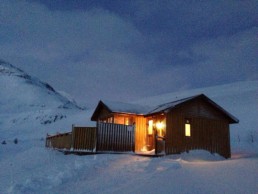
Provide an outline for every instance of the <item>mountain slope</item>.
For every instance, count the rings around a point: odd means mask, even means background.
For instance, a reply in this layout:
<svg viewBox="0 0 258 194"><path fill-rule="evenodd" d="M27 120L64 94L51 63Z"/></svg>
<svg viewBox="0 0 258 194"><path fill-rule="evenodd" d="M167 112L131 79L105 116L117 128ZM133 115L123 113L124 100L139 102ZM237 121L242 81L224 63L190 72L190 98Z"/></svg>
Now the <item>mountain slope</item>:
<svg viewBox="0 0 258 194"><path fill-rule="evenodd" d="M7 124L11 124L15 125L28 122L35 120L42 124L49 124L65 118L66 118L65 112L67 109L72 110L79 110L81 109L75 102L70 100L62 95L58 92L52 87L48 84L41 81L35 77L29 75L20 69L4 61L0 60L0 114L1 120L0 125L1 127L1 123Z"/></svg>
<svg viewBox="0 0 258 194"><path fill-rule="evenodd" d="M47 107L45 106L64 108L79 108L76 103L69 100L56 91L48 84L43 82L38 79L27 74L23 70L19 69L8 63L4 62L0 60L0 79L1 99L0 104L1 102L1 107L0 112L18 112L27 110L31 110L38 107Z"/></svg>

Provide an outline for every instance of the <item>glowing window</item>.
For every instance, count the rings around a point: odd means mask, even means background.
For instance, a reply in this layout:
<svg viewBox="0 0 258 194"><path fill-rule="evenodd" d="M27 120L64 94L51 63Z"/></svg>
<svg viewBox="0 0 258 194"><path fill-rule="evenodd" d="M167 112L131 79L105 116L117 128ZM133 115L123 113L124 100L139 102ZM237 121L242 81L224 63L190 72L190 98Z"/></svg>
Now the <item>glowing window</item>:
<svg viewBox="0 0 258 194"><path fill-rule="evenodd" d="M125 117L125 122L124 123L125 125L129 125L129 118Z"/></svg>
<svg viewBox="0 0 258 194"><path fill-rule="evenodd" d="M133 118L131 117L125 117L124 122L125 125L133 125Z"/></svg>
<svg viewBox="0 0 258 194"><path fill-rule="evenodd" d="M190 137L191 135L191 125L188 123L186 123L185 126L185 136L186 136Z"/></svg>
<svg viewBox="0 0 258 194"><path fill-rule="evenodd" d="M163 136L164 124L163 122L157 122L156 125L157 131L159 136Z"/></svg>
<svg viewBox="0 0 258 194"><path fill-rule="evenodd" d="M148 123L148 133L149 135L153 134L153 120L149 120Z"/></svg>

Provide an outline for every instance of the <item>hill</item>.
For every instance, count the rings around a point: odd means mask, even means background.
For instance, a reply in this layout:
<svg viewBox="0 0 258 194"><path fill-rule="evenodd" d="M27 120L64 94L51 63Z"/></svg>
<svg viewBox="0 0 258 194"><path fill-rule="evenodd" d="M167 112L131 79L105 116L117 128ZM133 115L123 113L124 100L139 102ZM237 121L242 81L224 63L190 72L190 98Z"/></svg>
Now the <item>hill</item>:
<svg viewBox="0 0 258 194"><path fill-rule="evenodd" d="M48 131L48 127L44 128L43 125L49 125L58 121L62 121L67 120L67 117L78 114L84 110L77 105L75 101L69 99L58 92L49 84L41 81L37 78L29 75L25 72L9 63L0 60L0 119L0 131L4 137L6 134L8 137L13 136L23 138L27 138L26 134L30 136L36 135L35 136L46 134ZM41 131L37 130L41 128Z"/></svg>

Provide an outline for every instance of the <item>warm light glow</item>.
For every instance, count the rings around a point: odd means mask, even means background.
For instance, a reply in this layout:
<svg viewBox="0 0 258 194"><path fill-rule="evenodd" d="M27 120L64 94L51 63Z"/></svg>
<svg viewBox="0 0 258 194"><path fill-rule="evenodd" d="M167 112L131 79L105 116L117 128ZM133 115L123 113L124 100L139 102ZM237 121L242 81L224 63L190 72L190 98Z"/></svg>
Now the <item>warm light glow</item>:
<svg viewBox="0 0 258 194"><path fill-rule="evenodd" d="M191 125L188 123L186 123L185 126L185 136L191 136Z"/></svg>
<svg viewBox="0 0 258 194"><path fill-rule="evenodd" d="M125 118L125 125L129 125L129 118Z"/></svg>
<svg viewBox="0 0 258 194"><path fill-rule="evenodd" d="M156 125L157 130L157 134L160 136L163 136L163 130L165 126L163 122L157 122Z"/></svg>
<svg viewBox="0 0 258 194"><path fill-rule="evenodd" d="M164 128L164 124L161 122L160 122L156 123L157 130L158 128L159 130Z"/></svg>
<svg viewBox="0 0 258 194"><path fill-rule="evenodd" d="M148 133L149 135L153 134L153 120L149 120L148 123Z"/></svg>

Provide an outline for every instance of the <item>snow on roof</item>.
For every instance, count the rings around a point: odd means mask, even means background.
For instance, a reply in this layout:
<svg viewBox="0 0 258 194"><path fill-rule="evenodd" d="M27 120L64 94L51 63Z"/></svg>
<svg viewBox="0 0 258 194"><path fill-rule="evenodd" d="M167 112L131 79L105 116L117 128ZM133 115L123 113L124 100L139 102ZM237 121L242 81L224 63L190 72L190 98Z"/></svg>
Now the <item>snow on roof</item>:
<svg viewBox="0 0 258 194"><path fill-rule="evenodd" d="M230 119L232 123L238 123L239 121L239 120L224 109L221 107L216 103L203 94L199 94L199 95L192 96L187 98L180 99L175 101L163 104L158 106L147 114L145 115L150 115L158 113L164 112L169 109L171 109L183 103L193 99L196 98L200 97L206 100L207 101L222 112L226 116Z"/></svg>
<svg viewBox="0 0 258 194"><path fill-rule="evenodd" d="M200 94L198 95L192 96L185 98L180 99L170 102L153 107L136 104L120 102L105 101L105 102L100 101L97 107L92 116L92 120L95 120L98 113L97 113L100 107L101 106L105 106L110 112L117 113L135 114L142 115L146 116L164 112L175 107L193 99L200 97L207 101L222 112L233 122L231 123L237 123L239 122L237 118L236 118L221 107L206 96L204 94Z"/></svg>
<svg viewBox="0 0 258 194"><path fill-rule="evenodd" d="M103 102L111 112L127 113L136 114L143 114L141 115L148 113L153 107L152 108L147 106L143 106L138 104L127 103L121 102L106 101L104 101L106 102Z"/></svg>
<svg viewBox="0 0 258 194"><path fill-rule="evenodd" d="M197 96L193 96L186 98L181 99L163 104L156 106L152 106L143 105L132 103L117 102L111 101L104 101L106 102L101 101L111 112L124 113L139 114L146 115L158 113L174 107L175 106L184 102L192 99L201 95L195 95Z"/></svg>
<svg viewBox="0 0 258 194"><path fill-rule="evenodd" d="M195 95L197 96L193 96L186 98L180 99L175 101L166 103L158 106L154 109L151 111L147 113L149 114L153 114L161 112L171 108L175 107L175 106L187 101L192 99L200 95Z"/></svg>

